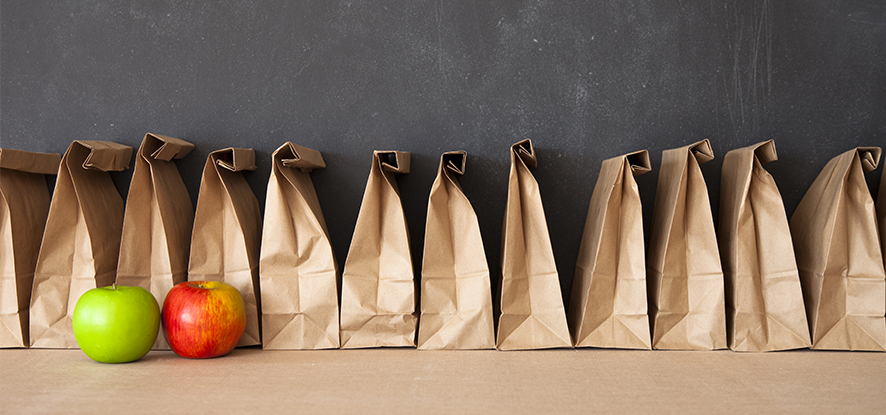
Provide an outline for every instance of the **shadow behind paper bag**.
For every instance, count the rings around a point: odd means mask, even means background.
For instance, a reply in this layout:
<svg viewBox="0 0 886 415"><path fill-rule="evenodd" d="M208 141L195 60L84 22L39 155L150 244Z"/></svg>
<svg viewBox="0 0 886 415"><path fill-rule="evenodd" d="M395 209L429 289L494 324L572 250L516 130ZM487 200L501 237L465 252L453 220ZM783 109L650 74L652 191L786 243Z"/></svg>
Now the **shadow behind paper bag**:
<svg viewBox="0 0 886 415"><path fill-rule="evenodd" d="M647 310L647 290L641 201L638 186L633 177L651 171L648 152L644 150L604 160L590 202L581 245L578 256L569 310L570 329L577 347L589 347L651 349L649 321Z"/></svg>
<svg viewBox="0 0 886 415"><path fill-rule="evenodd" d="M0 148L0 248L0 332L0 348L29 347L29 308L35 268L50 204L50 194L45 175L57 173L61 157L59 154L31 152Z"/></svg>
<svg viewBox="0 0 886 415"><path fill-rule="evenodd" d="M657 349L721 349L727 347L724 296L724 281L706 184L699 165L714 158L709 142L706 138L694 144L664 151L655 198L647 267L650 301L650 315L653 326L652 346Z"/></svg>
<svg viewBox="0 0 886 415"><path fill-rule="evenodd" d="M722 169L719 218L719 244L726 282L727 328L729 348L739 351L766 351L805 348L811 345L800 283L788 221L779 191L771 175L761 165L777 159L774 141L770 140L726 153Z"/></svg>
<svg viewBox="0 0 886 415"><path fill-rule="evenodd" d="M74 141L63 156L60 166L35 273L30 310L30 324L31 346L38 348L78 348L72 330L72 314L78 298L89 289L111 285L115 280L124 212L124 203L108 172L126 170L130 164L132 148L121 144L101 141Z"/></svg>
<svg viewBox="0 0 886 415"><path fill-rule="evenodd" d="M291 143L285 143L272 154L272 169L268 185L260 259L260 278L262 313L262 344L264 349L326 349L340 347L337 279L337 267L323 214L310 175L311 170L325 168L325 163L320 152Z"/></svg>
<svg viewBox="0 0 886 415"><path fill-rule="evenodd" d="M441 157L437 176L433 184L429 198L422 267L421 314L418 345L418 349L490 349L495 347L490 276L477 216L459 184L457 176L464 173L467 154L463 151L445 152Z"/></svg>
<svg viewBox="0 0 886 415"><path fill-rule="evenodd" d="M512 350L572 347L560 285L544 211L537 183L529 168L536 166L537 160L531 141L527 139L512 145L510 151L511 162L508 193L503 229L502 246L501 313L498 326L497 349Z"/></svg>
<svg viewBox="0 0 886 415"><path fill-rule="evenodd" d="M410 172L410 153L398 151L374 151L372 165L343 273L341 315L341 340L343 348L388 347L408 347L415 346L417 319L415 312L415 286L408 231L395 174Z"/></svg>
<svg viewBox="0 0 886 415"><path fill-rule="evenodd" d="M804 196L791 218L790 224L814 349L861 350L886 351L886 279L873 202L863 172L875 170L882 150L877 147L859 147L833 158L823 169Z"/></svg>
<svg viewBox="0 0 886 415"><path fill-rule="evenodd" d="M228 148L211 152L204 167L195 216L191 244L188 274L188 281L222 281L236 288L242 294L246 308L247 326L238 346L260 345L260 307L258 267L261 237L261 218L259 204L241 171L255 171L255 155L252 149Z"/></svg>
<svg viewBox="0 0 886 415"><path fill-rule="evenodd" d="M147 133L136 155L125 211L116 281L120 285L141 287L151 292L161 307L169 290L175 285L186 280L190 242L194 213L190 197L173 159L181 159L194 149L194 144L176 138ZM164 335L159 335L153 349L169 350Z"/></svg>

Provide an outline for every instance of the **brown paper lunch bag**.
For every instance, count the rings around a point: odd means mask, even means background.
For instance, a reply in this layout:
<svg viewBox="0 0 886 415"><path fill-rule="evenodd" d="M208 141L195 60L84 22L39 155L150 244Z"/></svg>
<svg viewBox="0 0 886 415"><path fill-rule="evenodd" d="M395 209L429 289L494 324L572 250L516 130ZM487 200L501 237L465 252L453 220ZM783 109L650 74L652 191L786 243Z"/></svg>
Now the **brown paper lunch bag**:
<svg viewBox="0 0 886 415"><path fill-rule="evenodd" d="M652 344L655 349L696 349L703 350L727 348L724 295L724 280L707 188L699 165L714 158L710 142L706 139L684 147L664 150L655 198L647 267L647 278L652 328Z"/></svg>
<svg viewBox="0 0 886 415"><path fill-rule="evenodd" d="M778 159L773 139L750 146L730 151L724 158L721 179L718 240L726 283L727 336L730 349L738 351L767 351L806 348L811 346L804 304L788 221L780 193L771 175L761 165Z"/></svg>
<svg viewBox="0 0 886 415"><path fill-rule="evenodd" d="M198 198L191 241L188 275L188 281L222 281L238 289L242 295L246 306L247 327L237 347L261 344L260 323L260 297L258 267L261 236L261 217L259 204L242 172L255 170L255 155L253 149L227 148L210 153L204 168Z"/></svg>
<svg viewBox="0 0 886 415"><path fill-rule="evenodd" d="M500 285L501 309L498 327L497 348L501 350L516 350L572 347L560 285L544 211L537 183L529 168L537 166L537 159L531 141L527 139L514 144L510 149L511 162L508 193L503 227L501 264L502 276Z"/></svg>
<svg viewBox="0 0 886 415"><path fill-rule="evenodd" d="M441 157L437 176L432 186L428 206L421 277L421 313L419 325L418 349L491 349L495 347L495 339L490 275L477 217L469 201L460 186L458 176L464 174L467 154L463 151L445 152Z"/></svg>
<svg viewBox="0 0 886 415"><path fill-rule="evenodd" d="M343 273L341 305L341 348L392 347L415 347L417 322L414 274L411 258L409 236L395 175L408 173L410 168L410 153L399 151L375 151L370 172Z"/></svg>
<svg viewBox="0 0 886 415"><path fill-rule="evenodd" d="M872 198L864 178L864 172L875 170L882 150L878 147L860 147L841 154L829 161L805 194L790 220L790 225L812 339L812 349L886 351L886 274L879 244L876 217Z"/></svg>
<svg viewBox="0 0 886 415"><path fill-rule="evenodd" d="M877 212L880 236L882 254L884 258L884 267L886 267L886 168L883 168L883 173L881 178L878 193L877 206Z"/></svg>
<svg viewBox="0 0 886 415"><path fill-rule="evenodd" d="M603 162L590 202L580 249L578 256L569 309L570 328L577 347L591 347L637 349L651 349L649 318L647 310L645 255L641 200L638 187L634 177L651 171L648 152L643 150L608 159Z"/></svg>
<svg viewBox="0 0 886 415"><path fill-rule="evenodd" d="M151 292L162 307L168 292L174 285L187 280L187 274L190 240L194 214L192 202L174 160L183 158L194 149L194 145L186 141L171 137L148 133L144 138L136 154L133 175L127 198L122 233L116 280L117 285L141 287ZM164 336L159 335L152 349L169 350Z"/></svg>
<svg viewBox="0 0 886 415"><path fill-rule="evenodd" d="M310 175L311 170L326 168L320 152L287 142L272 154L272 168L267 190L260 260L260 278L262 313L262 344L264 349L327 349L340 347L337 277L337 265L324 218Z"/></svg>
<svg viewBox="0 0 886 415"><path fill-rule="evenodd" d="M61 158L59 154L30 152L10 149L0 149L0 348L26 347L30 345L28 312L36 264L51 198L45 175L56 175Z"/></svg>
<svg viewBox="0 0 886 415"><path fill-rule="evenodd" d="M124 212L124 202L108 172L125 170L129 167L133 148L121 144L102 141L73 141L61 161L36 267L31 299L29 329L32 348L78 348L72 329L73 310L79 297L89 289L111 285L115 280Z"/></svg>

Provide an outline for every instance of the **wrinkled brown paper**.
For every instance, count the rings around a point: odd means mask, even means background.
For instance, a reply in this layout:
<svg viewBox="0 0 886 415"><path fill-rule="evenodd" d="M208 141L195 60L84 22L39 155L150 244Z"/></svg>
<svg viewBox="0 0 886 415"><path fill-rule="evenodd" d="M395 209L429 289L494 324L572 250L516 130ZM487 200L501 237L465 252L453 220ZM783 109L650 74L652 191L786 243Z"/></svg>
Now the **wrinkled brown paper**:
<svg viewBox="0 0 886 415"><path fill-rule="evenodd" d="M395 174L410 172L410 153L398 151L374 151L372 165L343 273L341 311L341 348L394 347L415 346L417 319L415 312L415 284L408 231Z"/></svg>
<svg viewBox="0 0 886 415"><path fill-rule="evenodd" d="M724 280L707 188L699 165L714 158L709 141L705 139L694 144L664 151L654 204L652 227L648 256L649 309L653 332L652 343L654 349L721 349L727 347L724 297Z"/></svg>
<svg viewBox="0 0 886 415"><path fill-rule="evenodd" d="M651 349L649 320L647 310L647 290L641 201L637 184L634 177L651 171L648 152L644 150L604 160L590 202L578 258L569 309L570 328L577 347Z"/></svg>
<svg viewBox="0 0 886 415"><path fill-rule="evenodd" d="M507 202L503 226L502 246L501 311L498 328L497 348L501 350L512 350L572 347L572 342L568 328L559 279L538 185L529 168L538 165L532 142L527 139L512 145L510 149L511 162Z"/></svg>
<svg viewBox="0 0 886 415"><path fill-rule="evenodd" d="M36 264L51 198L45 175L56 175L61 158L59 154L29 152L10 149L0 149L0 348L30 346L28 311Z"/></svg>
<svg viewBox="0 0 886 415"><path fill-rule="evenodd" d="M886 351L886 279L873 202L863 172L875 170L880 158L881 149L877 147L859 147L833 158L823 169L804 196L791 218L790 224L814 349Z"/></svg>
<svg viewBox="0 0 886 415"><path fill-rule="evenodd" d="M880 234L882 254L884 258L884 266L886 266L886 167L884 167L878 192L877 207L878 219Z"/></svg>
<svg viewBox="0 0 886 415"><path fill-rule="evenodd" d="M467 154L463 151L445 152L441 157L437 176L432 186L429 198L422 266L421 289L421 313L418 341L418 349L490 349L495 347L494 328L490 276L477 217L472 206L460 186L458 176L464 174Z"/></svg>
<svg viewBox="0 0 886 415"><path fill-rule="evenodd" d="M721 178L719 221L719 244L726 284L727 331L730 349L738 351L767 351L805 348L811 346L801 287L787 218L780 193L772 176L763 168L762 164L777 160L774 140L769 140L750 146L730 151L725 155Z"/></svg>
<svg viewBox="0 0 886 415"><path fill-rule="evenodd" d="M151 292L161 306L168 292L175 284L186 281L191 234L194 212L190 197L173 159L181 159L194 149L193 144L176 138L147 133L136 155L133 175L126 202L116 282L120 286L138 286ZM160 335L152 348L163 350L169 349L164 336Z"/></svg>
<svg viewBox="0 0 886 415"><path fill-rule="evenodd" d="M46 224L45 231L36 268L30 308L30 326L31 346L37 348L78 348L72 329L72 314L77 301L82 294L90 289L110 285L115 281L124 212L124 202L108 172L125 170L129 167L133 148L120 144L101 141L74 141L62 158Z"/></svg>
<svg viewBox="0 0 886 415"><path fill-rule="evenodd" d="M204 167L194 221L188 272L188 281L222 281L238 289L242 295L246 306L247 326L238 346L260 345L260 306L258 266L261 240L261 217L259 203L241 172L255 170L255 155L252 149L228 148L211 152Z"/></svg>
<svg viewBox="0 0 886 415"><path fill-rule="evenodd" d="M327 349L340 347L337 278L337 267L325 220L310 175L311 170L326 168L320 152L287 142L272 154L272 168L267 190L260 260L260 278L262 313L262 344L264 349Z"/></svg>

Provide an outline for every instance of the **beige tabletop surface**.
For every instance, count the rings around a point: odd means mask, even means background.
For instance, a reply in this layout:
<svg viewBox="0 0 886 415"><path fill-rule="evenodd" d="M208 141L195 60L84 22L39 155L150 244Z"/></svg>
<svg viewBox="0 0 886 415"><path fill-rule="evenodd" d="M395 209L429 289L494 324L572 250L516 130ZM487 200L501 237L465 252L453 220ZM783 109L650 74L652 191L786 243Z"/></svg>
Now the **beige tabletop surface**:
<svg viewBox="0 0 886 415"><path fill-rule="evenodd" d="M797 351L773 353L697 352L602 350L594 349L511 352L489 351L420 351L412 349L329 350L323 351L267 351L248 347L214 360L188 360L168 352L154 351L138 362L114 365L94 363L78 350L0 349L0 413L328 413L400 413L417 415L431 413L752 413L886 413L886 353Z"/></svg>

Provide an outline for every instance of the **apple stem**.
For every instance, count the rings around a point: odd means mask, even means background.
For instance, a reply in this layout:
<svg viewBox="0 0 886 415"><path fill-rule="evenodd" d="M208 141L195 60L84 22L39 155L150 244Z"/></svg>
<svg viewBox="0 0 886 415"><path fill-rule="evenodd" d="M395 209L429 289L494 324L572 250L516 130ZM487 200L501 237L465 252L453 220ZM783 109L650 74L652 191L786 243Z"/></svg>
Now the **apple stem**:
<svg viewBox="0 0 886 415"><path fill-rule="evenodd" d="M112 289L114 290L118 289L116 287L116 283L112 283Z"/></svg>

